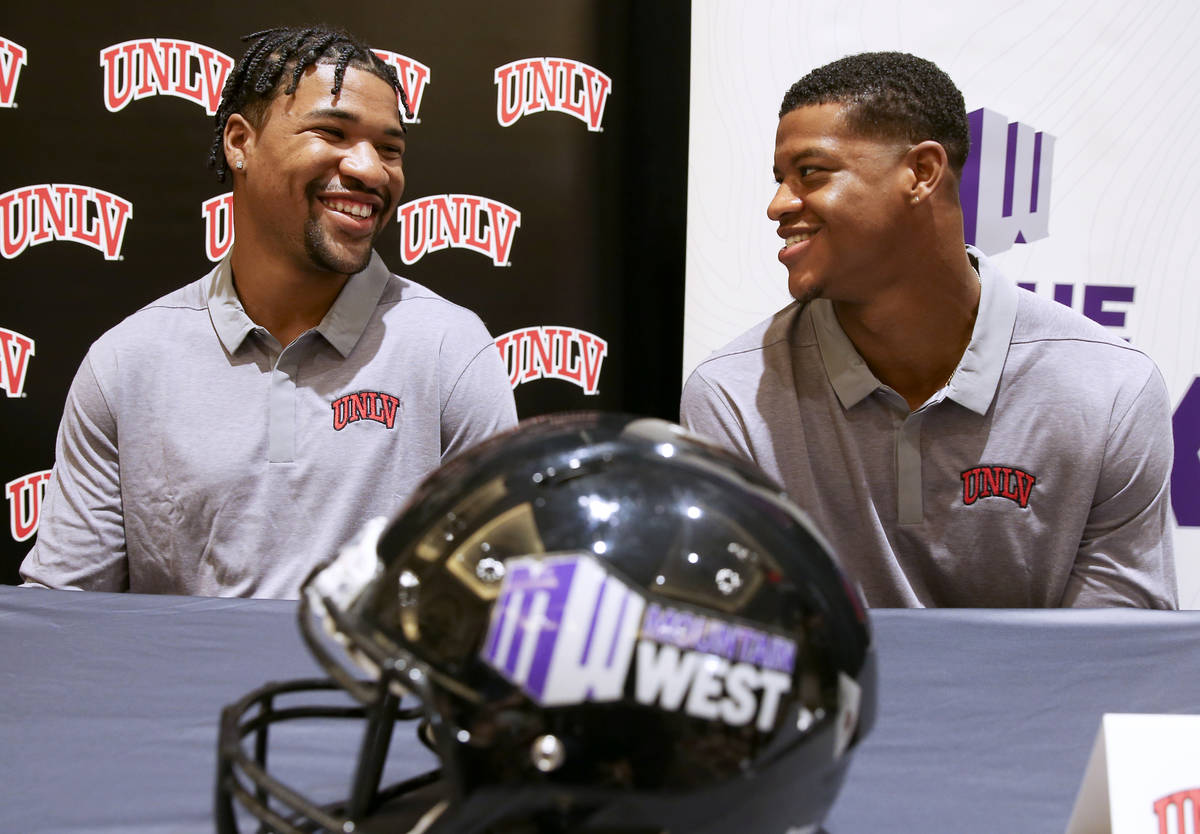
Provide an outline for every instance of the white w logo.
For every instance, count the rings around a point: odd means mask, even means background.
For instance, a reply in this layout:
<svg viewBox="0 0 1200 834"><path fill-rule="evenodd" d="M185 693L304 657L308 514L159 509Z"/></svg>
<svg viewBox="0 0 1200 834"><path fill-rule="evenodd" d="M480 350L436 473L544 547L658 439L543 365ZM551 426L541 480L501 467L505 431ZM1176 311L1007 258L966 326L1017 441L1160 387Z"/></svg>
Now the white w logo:
<svg viewBox="0 0 1200 834"><path fill-rule="evenodd" d="M963 171L960 193L963 211L965 240L989 255L1005 251L1017 243L1026 243L1049 236L1048 220L1054 137L1017 122L1009 123L1004 115L982 108L968 114L970 128L971 150Z"/></svg>

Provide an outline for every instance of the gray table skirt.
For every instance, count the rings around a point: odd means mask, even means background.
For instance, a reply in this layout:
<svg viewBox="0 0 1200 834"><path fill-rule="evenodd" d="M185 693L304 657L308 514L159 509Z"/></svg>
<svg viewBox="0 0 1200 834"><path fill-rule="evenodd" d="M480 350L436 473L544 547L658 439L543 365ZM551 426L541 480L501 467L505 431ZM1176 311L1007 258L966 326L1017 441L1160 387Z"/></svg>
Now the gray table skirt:
<svg viewBox="0 0 1200 834"><path fill-rule="evenodd" d="M855 755L849 778L826 826L831 834L878 832L1062 834L1103 712L1200 713L1200 612L1081 611L875 610L872 617L880 664L880 707L877 727ZM32 834L187 834L211 831L217 721L222 707L268 681L321 674L300 639L293 602L58 592L0 586L0 830ZM328 801L347 794L348 784L330 777L330 762L347 781L357 739L343 727L313 727L286 740L271 769ZM434 765L433 757L401 730L389 766L389 776L413 775ZM746 832L753 832L753 807L747 808Z"/></svg>

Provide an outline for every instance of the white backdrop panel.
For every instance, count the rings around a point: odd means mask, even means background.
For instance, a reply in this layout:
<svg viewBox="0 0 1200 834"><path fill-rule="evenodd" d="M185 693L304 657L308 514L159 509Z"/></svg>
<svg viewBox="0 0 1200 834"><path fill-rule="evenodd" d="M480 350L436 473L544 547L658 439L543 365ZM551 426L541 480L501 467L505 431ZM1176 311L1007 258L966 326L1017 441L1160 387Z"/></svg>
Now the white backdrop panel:
<svg viewBox="0 0 1200 834"><path fill-rule="evenodd" d="M1134 287L1133 301L1108 301L1102 306L1112 330L1147 351L1161 367L1176 406L1200 375L1200 158L1196 151L1200 114L1192 80L1200 75L1200 5L1193 0L1157 0L1136 4L1106 0L1060 0L1054 3L927 0L849 0L833 5L805 0L693 0L684 358L685 377L704 356L788 302L785 271L775 258L780 244L764 212L774 190L771 166L778 107L786 88L809 70L849 53L899 49L931 59L948 72L963 92L968 112L984 107L1055 137L1048 237L998 253L994 258L1010 276L1049 297L1071 293L1071 305L1082 312L1087 286ZM1200 527L1179 527L1176 532L1182 606L1200 609Z"/></svg>

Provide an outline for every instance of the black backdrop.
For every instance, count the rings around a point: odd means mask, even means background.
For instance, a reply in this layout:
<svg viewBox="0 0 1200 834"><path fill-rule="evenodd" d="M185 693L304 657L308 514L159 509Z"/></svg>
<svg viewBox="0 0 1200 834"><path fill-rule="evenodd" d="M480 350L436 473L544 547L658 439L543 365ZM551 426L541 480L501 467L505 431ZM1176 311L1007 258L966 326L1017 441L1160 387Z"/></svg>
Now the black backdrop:
<svg viewBox="0 0 1200 834"><path fill-rule="evenodd" d="M10 530L0 537L0 582L16 582L18 564L35 539L16 540L39 518L38 474L52 468L54 438L68 386L90 342L133 310L210 270L201 204L230 190L205 167L214 121L198 103L164 93L135 98L113 113L105 105L102 50L146 38L192 42L236 59L243 49L240 36L281 23L328 22L347 27L375 49L398 53L430 68L405 159L407 185L402 203L443 195L471 195L510 207L520 214L505 267L475 250L450 246L406 265L400 257L402 229L394 221L376 246L391 268L478 312L495 336L531 328L569 328L590 338L591 359L601 361L595 393L562 378L531 378L514 388L520 416L581 408L627 411L677 419L681 371L690 5L684 0L537 0L530 2L451 0L428 4L235 3L225 0L203 5L104 1L55 5L9 4L0 23L0 40L10 45L0 88L18 72L13 92L0 110L5 165L0 173L0 232L16 242L27 227L32 245L0 261L0 335L9 330L0 376L0 475ZM528 58L563 58L611 79L598 132L569 112L532 111L505 128L497 117L496 68ZM36 216L38 207L75 208L54 185L79 186L119 197L132 205L117 258L70 239L55 239L71 220ZM85 228L99 228L94 204L83 214ZM192 57L188 74L193 82L201 64ZM25 51L23 65L11 59L16 46ZM581 358L577 341L568 368ZM27 355L18 336L33 342Z"/></svg>

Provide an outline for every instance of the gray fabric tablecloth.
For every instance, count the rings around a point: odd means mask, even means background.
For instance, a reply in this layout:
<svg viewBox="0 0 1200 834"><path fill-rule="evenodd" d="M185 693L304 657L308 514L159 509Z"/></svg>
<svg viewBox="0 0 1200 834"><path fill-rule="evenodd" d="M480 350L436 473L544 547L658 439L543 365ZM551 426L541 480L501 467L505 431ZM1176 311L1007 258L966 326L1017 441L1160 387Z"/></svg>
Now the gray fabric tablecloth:
<svg viewBox="0 0 1200 834"><path fill-rule="evenodd" d="M1103 712L1200 713L1200 612L1076 611L875 610L872 617L880 667L880 707L877 727L856 754L847 783L827 824L830 834L881 832L1036 834L1063 831ZM212 800L218 715L223 706L268 681L321 674L301 641L293 602L56 592L0 586L0 830L36 834L186 834L213 831ZM355 733L332 727L297 737L289 752L271 761L297 782L334 798L348 789L309 772L311 760L353 753ZM432 756L401 729L388 772L400 777L432 766ZM754 808L747 805L745 832L754 832Z"/></svg>

